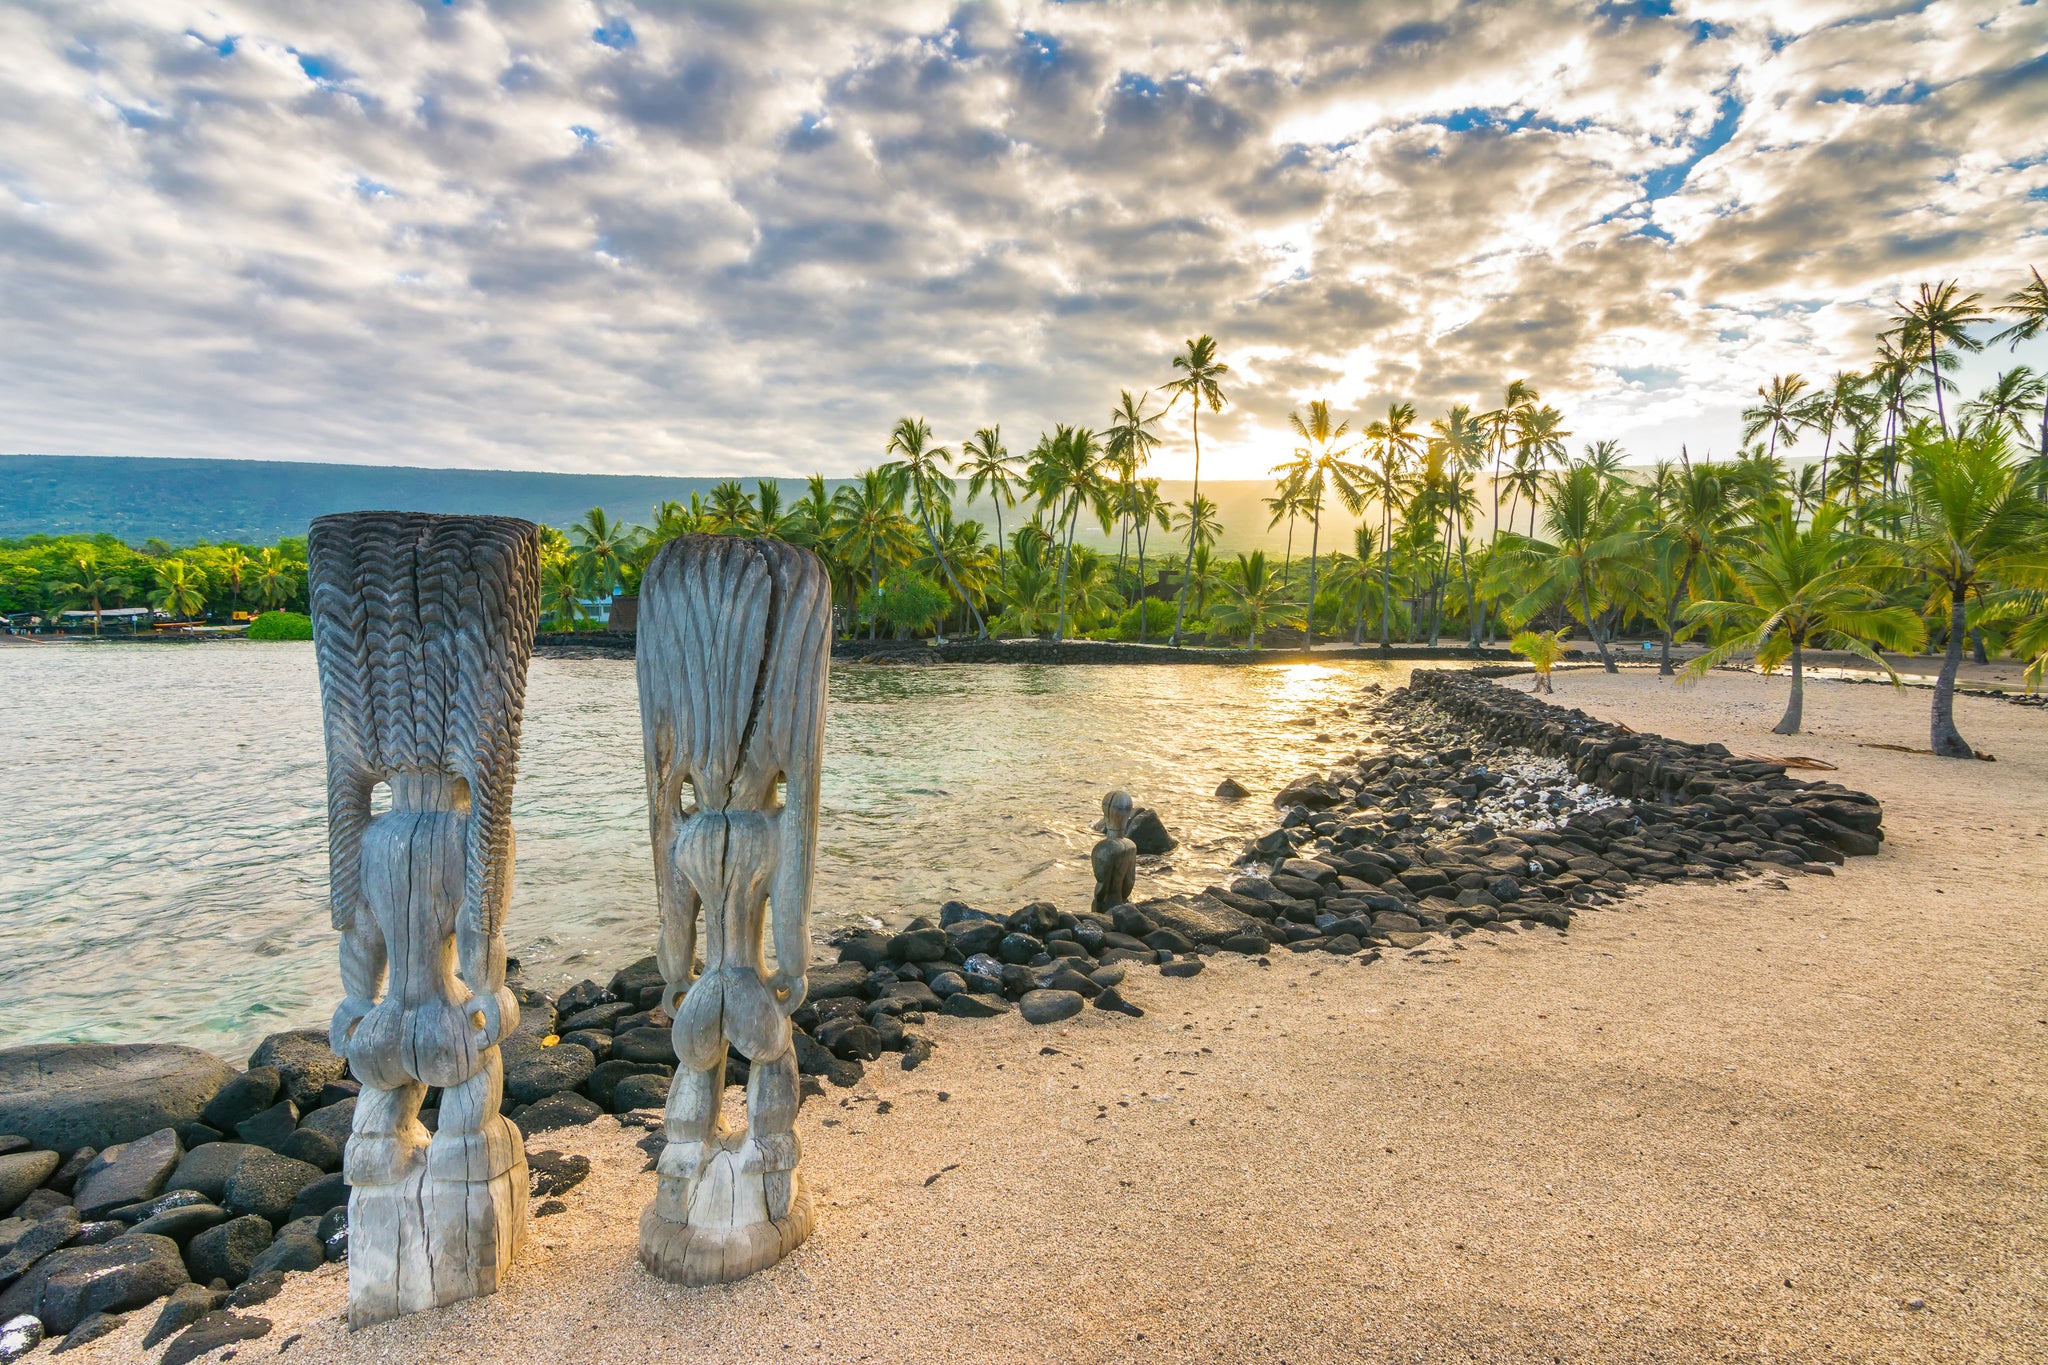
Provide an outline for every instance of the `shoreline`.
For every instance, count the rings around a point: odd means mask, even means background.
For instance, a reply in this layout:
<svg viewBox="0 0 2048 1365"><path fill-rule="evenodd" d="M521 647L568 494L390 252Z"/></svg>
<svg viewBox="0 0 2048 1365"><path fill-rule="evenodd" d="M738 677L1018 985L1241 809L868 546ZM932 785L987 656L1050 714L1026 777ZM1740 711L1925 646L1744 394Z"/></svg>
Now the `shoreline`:
<svg viewBox="0 0 2048 1365"><path fill-rule="evenodd" d="M1964 731L2001 751L1999 768L1863 749L1861 742L1910 738L1925 722L1920 698L1815 688L1800 745L1886 805L1885 850L1822 876L1660 886L1560 931L1467 936L1440 952L1394 953L1369 970L1335 969L1325 955L1219 956L1197 981L1152 980L1139 1020L1088 1011L1058 1026L935 1019L936 1053L913 1073L881 1066L798 1115L820 1230L781 1266L736 1286L680 1291L637 1269L636 1214L652 1191L638 1127L608 1117L532 1144L590 1161L590 1175L534 1223L532 1241L499 1295L352 1334L340 1323L346 1272L328 1265L256 1310L275 1322L258 1355L286 1341L316 1360L640 1359L648 1342L711 1359L1347 1361L1396 1353L1421 1359L1954 1360L2042 1356L2048 1237L2030 1214L2041 1192L2039 1113L2048 1085L2036 1017L2048 966L2033 888L2048 827L2009 795L2048 782L2048 747L2029 719L1975 700L1959 704ZM1722 673L1680 692L1645 674L1560 676L1557 704L1691 742L1770 752L1783 685ZM139 1360L145 1314L72 1356L83 1363Z"/></svg>
<svg viewBox="0 0 2048 1365"><path fill-rule="evenodd" d="M1515 938L1570 928L1577 910L1618 902L1648 882L1809 872L1879 849L1879 807L1858 792L1786 778L1783 767L1596 722L1460 672L1422 671L1390 695L1364 688L1380 758L1353 756L1357 769L1296 780L1273 799L1278 825L1250 842L1240 862L1256 873L1196 895L1146 899L1105 916L1066 914L1041 901L1005 917L948 902L935 925L920 916L898 933L838 935L838 963L813 965L811 996L792 1018L807 1099L846 1106L868 1089L931 1062L946 1023L1020 1019L1042 1036L1084 1014L1144 1020L1160 986L1249 960L1269 970L1282 949L1323 969L1376 964L1395 951L1416 962L1441 960L1467 936ZM205 1190L243 1223L260 1212L275 1231L251 1242L242 1309L301 1292L303 1273L347 1254L339 1162L355 1087L315 1029L267 1038L250 1068L160 1141L176 1152L159 1170L156 1188L187 1188L185 1172L215 1152L280 1166L269 1178L292 1185L260 1210ZM674 1060L652 958L622 967L605 987L587 980L554 997L517 985L524 1017L503 1044L508 1112L527 1137L541 1215L563 1214L590 1169L551 1146L583 1144L585 1131L658 1131ZM125 1322L57 1317L54 1330L114 1334ZM71 1156L52 1180L83 1167L79 1190L92 1180L89 1153ZM1526 827L1498 834L1491 820L1526 813ZM188 1254L195 1278L214 1266L195 1245ZM726 1083L744 1085L745 1059L735 1058ZM1730 831L1725 839L1685 834L1687 827ZM1789 817L1781 828L1758 822L1766 811ZM901 1066L867 1069L893 1053ZM270 1319L239 1319L252 1332Z"/></svg>

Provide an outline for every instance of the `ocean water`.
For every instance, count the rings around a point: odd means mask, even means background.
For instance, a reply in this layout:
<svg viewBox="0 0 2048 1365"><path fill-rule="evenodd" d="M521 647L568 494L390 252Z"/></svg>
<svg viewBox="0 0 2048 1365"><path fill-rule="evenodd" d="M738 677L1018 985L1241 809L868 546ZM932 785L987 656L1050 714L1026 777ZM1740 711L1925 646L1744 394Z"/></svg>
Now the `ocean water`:
<svg viewBox="0 0 2048 1365"><path fill-rule="evenodd" d="M324 752L311 644L158 645L107 642L0 648L0 1047L47 1040L179 1041L238 1057L268 1031L325 1022L340 991L325 892ZM896 924L952 898L1004 912L1036 898L1084 906L1093 887L1087 859L1103 792L1119 785L1159 812L1182 846L1140 865L1140 895L1198 889L1223 877L1246 838L1272 825L1271 795L1288 779L1359 748L1360 724L1334 714L1373 680L1398 685L1408 665L1346 662L1327 665L1096 667L835 665L831 679L813 934L851 923ZM652 952L656 930L637 703L631 660L537 658L532 665L514 810L517 854L507 939L534 984L563 984ZM1236 805L1212 796L1226 775L1255 793Z"/></svg>

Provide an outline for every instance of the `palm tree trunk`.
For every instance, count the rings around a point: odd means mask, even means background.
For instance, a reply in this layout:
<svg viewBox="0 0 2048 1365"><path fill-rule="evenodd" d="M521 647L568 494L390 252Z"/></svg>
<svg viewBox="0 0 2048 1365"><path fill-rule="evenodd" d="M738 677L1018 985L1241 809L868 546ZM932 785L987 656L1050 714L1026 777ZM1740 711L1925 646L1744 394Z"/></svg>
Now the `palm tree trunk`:
<svg viewBox="0 0 2048 1365"><path fill-rule="evenodd" d="M1773 733L1783 735L1796 735L1800 729L1803 707L1803 641L1796 632L1792 637L1792 667L1790 696L1786 710L1780 721L1773 729Z"/></svg>
<svg viewBox="0 0 2048 1365"><path fill-rule="evenodd" d="M871 594L878 594L879 585L878 580L878 568L875 555L871 552L869 557L870 565L870 582ZM877 639L877 630L878 612L871 610L870 615L870 626L868 639L872 643Z"/></svg>
<svg viewBox="0 0 2048 1365"><path fill-rule="evenodd" d="M1287 528L1286 550L1283 562L1282 584L1284 588L1291 580L1291 544L1294 525L1294 518L1291 514L1288 519Z"/></svg>
<svg viewBox="0 0 2048 1365"><path fill-rule="evenodd" d="M1074 525L1078 515L1079 495L1075 494L1072 507L1066 519L1067 527L1063 545L1059 583L1060 607L1055 642L1063 642L1067 613L1067 600L1066 589Z"/></svg>
<svg viewBox="0 0 2048 1365"><path fill-rule="evenodd" d="M1612 674L1619 673L1615 663L1610 655L1599 626L1591 609L1590 590L1583 564L1580 572L1582 609L1587 629L1595 644L1598 655L1606 672Z"/></svg>
<svg viewBox="0 0 2048 1365"><path fill-rule="evenodd" d="M1382 610L1381 615L1380 646L1383 651L1391 652L1390 627L1391 598L1390 593L1391 512L1391 487L1384 490L1383 503L1383 533L1380 559L1381 563Z"/></svg>
<svg viewBox="0 0 2048 1365"><path fill-rule="evenodd" d="M1137 532L1138 554L1138 579L1136 599L1139 630L1139 643L1147 641L1147 624L1146 617L1148 601L1146 574L1146 527L1140 523Z"/></svg>
<svg viewBox="0 0 2048 1365"><path fill-rule="evenodd" d="M1176 648L1181 646L1188 584L1200 521L1199 516L1199 414L1200 398L1198 394L1191 396L1191 421L1194 456L1193 490L1191 494L1189 537L1179 594L1172 643Z"/></svg>
<svg viewBox="0 0 2048 1365"><path fill-rule="evenodd" d="M967 607L976 624L977 638L986 639L987 633L980 614L960 584L938 542L921 489L916 489L916 497L921 525L925 532L934 557L939 563L954 591Z"/></svg>
<svg viewBox="0 0 2048 1365"><path fill-rule="evenodd" d="M1309 564L1307 612L1305 619L1305 648L1311 652L1314 646L1313 631L1313 617L1318 580L1317 559L1319 540L1319 506L1312 520L1312 540Z"/></svg>
<svg viewBox="0 0 2048 1365"><path fill-rule="evenodd" d="M1938 343L1930 332L1929 339L1930 354L1929 358L1930 368L1933 378L1933 387L1939 421L1944 438L1948 437L1948 431L1941 391L1938 358Z"/></svg>
<svg viewBox="0 0 2048 1365"><path fill-rule="evenodd" d="M1662 678L1672 676L1674 671L1671 656L1674 640L1676 620L1680 604L1686 594L1690 575L1697 554L1697 550L1690 550L1671 600L1664 627L1659 673Z"/></svg>
<svg viewBox="0 0 2048 1365"><path fill-rule="evenodd" d="M1955 683L1962 657L1964 639L1967 633L1966 617L1967 585L1950 583L1952 601L1946 653L1934 691L1931 728L1931 748L1938 757L1973 758L1975 752L1959 733L1953 717Z"/></svg>

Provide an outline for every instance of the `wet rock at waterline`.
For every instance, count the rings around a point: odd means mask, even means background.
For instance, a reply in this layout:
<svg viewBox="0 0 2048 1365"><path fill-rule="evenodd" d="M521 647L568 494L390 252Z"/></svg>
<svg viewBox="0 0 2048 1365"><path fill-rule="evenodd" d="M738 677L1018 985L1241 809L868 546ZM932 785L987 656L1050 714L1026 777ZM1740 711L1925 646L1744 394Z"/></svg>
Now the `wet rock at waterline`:
<svg viewBox="0 0 2048 1365"><path fill-rule="evenodd" d="M202 1111L234 1073L223 1060L194 1048L162 1044L46 1044L0 1049L0 1132L22 1136L35 1148L68 1153L83 1147L101 1148L134 1140L159 1130L197 1121Z"/></svg>

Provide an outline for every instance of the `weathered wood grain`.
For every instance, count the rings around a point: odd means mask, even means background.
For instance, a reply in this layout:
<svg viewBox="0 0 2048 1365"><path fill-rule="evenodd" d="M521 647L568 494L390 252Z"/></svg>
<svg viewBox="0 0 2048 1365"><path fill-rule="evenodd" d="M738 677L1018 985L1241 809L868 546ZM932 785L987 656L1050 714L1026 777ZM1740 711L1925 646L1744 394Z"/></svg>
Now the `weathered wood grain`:
<svg viewBox="0 0 2048 1365"><path fill-rule="evenodd" d="M686 535L662 547L642 578L637 660L660 929L658 953L679 1063L666 1110L666 1145L657 1163L657 1193L641 1220L640 1260L654 1274L686 1285L735 1280L772 1265L811 1234L816 1213L798 1170L801 1152L793 1126L800 1092L788 1016L804 1001L830 630L830 580L814 554L779 541ZM726 1059L733 1046L750 1061L746 1125L730 1126L721 1113ZM701 910L703 970L696 968ZM767 962L765 938L773 938L774 964Z"/></svg>
<svg viewBox="0 0 2048 1365"><path fill-rule="evenodd" d="M363 1085L343 1163L350 1190L350 1321L352 1328L495 1291L523 1239L528 1191L523 1139L502 1114L503 1072L497 1042L519 1024L519 1005L505 983L504 914L510 891L514 841L509 817L528 659L539 613L539 529L514 519L371 512L319 518L309 536L309 585L328 754L331 901L345 995L331 1024L331 1042ZM429 1085L442 1088L437 1130L430 1138L417 1116ZM372 793L380 782L390 788L390 809L372 818Z"/></svg>

